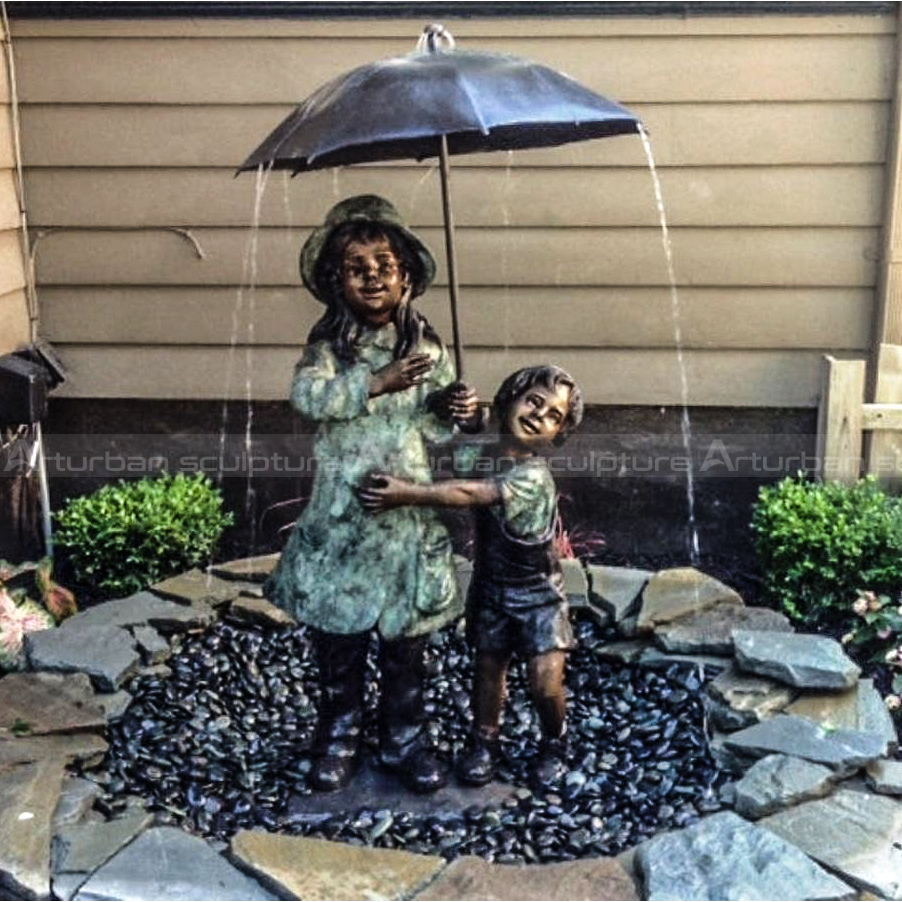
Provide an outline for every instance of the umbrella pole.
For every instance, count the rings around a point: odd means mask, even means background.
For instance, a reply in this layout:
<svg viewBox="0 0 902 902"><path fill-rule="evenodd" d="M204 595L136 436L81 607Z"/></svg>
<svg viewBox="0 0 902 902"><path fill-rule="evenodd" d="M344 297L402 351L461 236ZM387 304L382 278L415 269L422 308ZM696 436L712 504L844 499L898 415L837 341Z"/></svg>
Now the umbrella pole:
<svg viewBox="0 0 902 902"><path fill-rule="evenodd" d="M458 381L463 379L463 361L458 312L458 289L456 259L454 240L454 226L450 198L450 172L447 136L443 134L440 138L440 168L447 262L448 270L454 356Z"/></svg>

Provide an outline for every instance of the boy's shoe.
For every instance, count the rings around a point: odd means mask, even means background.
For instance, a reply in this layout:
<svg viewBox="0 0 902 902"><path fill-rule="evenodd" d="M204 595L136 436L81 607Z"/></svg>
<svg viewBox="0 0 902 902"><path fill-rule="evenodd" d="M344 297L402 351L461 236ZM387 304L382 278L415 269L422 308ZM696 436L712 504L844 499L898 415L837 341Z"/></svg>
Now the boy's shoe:
<svg viewBox="0 0 902 902"><path fill-rule="evenodd" d="M471 740L470 748L460 760L457 767L457 773L460 780L468 785L479 786L485 785L493 779L500 755L500 742L497 736L493 737L487 737L477 734Z"/></svg>
<svg viewBox="0 0 902 902"><path fill-rule="evenodd" d="M532 767L532 777L541 786L551 786L559 782L567 773L566 760L568 749L567 737L543 739L539 747L538 755Z"/></svg>

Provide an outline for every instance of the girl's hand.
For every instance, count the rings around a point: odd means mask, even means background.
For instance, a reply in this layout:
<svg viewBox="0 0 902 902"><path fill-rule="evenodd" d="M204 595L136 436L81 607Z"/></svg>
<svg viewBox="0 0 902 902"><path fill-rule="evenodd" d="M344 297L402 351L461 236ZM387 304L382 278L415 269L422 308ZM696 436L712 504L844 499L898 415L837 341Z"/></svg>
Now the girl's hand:
<svg viewBox="0 0 902 902"><path fill-rule="evenodd" d="M374 473L366 477L357 492L357 496L364 509L372 513L376 513L402 505L406 502L405 489L411 484L406 481L386 474Z"/></svg>
<svg viewBox="0 0 902 902"><path fill-rule="evenodd" d="M370 380L370 396L374 397L388 393L400 392L425 382L434 365L432 358L427 354L419 353L394 361L371 375Z"/></svg>

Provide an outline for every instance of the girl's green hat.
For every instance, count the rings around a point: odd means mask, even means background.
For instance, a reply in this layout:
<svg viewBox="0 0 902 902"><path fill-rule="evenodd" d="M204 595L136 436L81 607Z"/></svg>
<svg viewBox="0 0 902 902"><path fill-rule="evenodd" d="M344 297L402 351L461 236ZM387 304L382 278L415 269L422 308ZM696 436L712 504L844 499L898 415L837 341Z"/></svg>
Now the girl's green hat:
<svg viewBox="0 0 902 902"><path fill-rule="evenodd" d="M304 244L300 253L300 272L304 285L319 302L327 303L328 299L322 296L316 284L316 272L322 253L334 231L340 227L355 221L391 226L405 241L422 266L422 289L426 288L435 279L436 265L433 255L428 248L404 223L395 207L388 200L372 194L350 197L336 204L328 213L324 223L313 231Z"/></svg>

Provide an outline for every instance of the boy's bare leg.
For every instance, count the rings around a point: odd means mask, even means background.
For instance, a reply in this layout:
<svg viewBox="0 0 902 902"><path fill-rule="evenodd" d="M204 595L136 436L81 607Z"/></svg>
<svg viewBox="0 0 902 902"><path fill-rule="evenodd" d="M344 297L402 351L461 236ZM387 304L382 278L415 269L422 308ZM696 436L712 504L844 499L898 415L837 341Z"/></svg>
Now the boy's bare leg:
<svg viewBox="0 0 902 902"><path fill-rule="evenodd" d="M473 715L473 732L471 746L458 765L458 774L462 781L474 785L483 785L491 781L499 753L499 726L505 696L506 674L510 657L479 651L476 658L474 679L471 700Z"/></svg>
<svg viewBox="0 0 902 902"><path fill-rule="evenodd" d="M539 756L534 769L534 775L538 782L544 784L552 782L564 773L567 749L566 738L566 697L564 685L564 673L567 654L563 651L552 651L533 657L528 663L528 672L531 695L539 717L543 738Z"/></svg>

